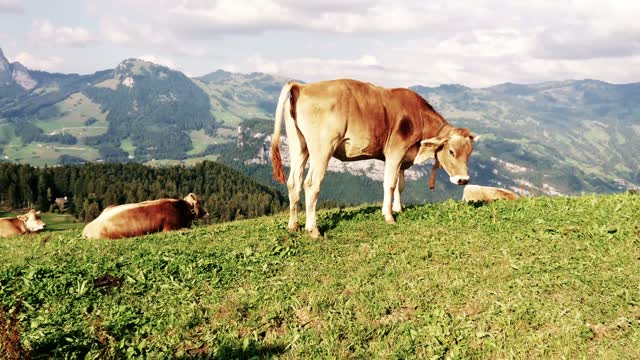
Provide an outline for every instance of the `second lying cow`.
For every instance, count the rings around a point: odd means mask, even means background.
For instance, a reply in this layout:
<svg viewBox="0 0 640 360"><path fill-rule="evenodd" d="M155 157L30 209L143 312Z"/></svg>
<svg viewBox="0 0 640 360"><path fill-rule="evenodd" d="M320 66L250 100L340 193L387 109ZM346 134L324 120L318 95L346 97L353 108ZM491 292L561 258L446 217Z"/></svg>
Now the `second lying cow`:
<svg viewBox="0 0 640 360"><path fill-rule="evenodd" d="M512 200L517 200L520 196L513 192L508 190L499 188L482 186L474 185L466 185L464 191L462 200L467 202L476 201L482 201L491 202L495 200L501 199Z"/></svg>
<svg viewBox="0 0 640 360"><path fill-rule="evenodd" d="M46 224L41 220L40 211L36 211L32 209L24 215L19 215L15 217L0 218L0 237L7 237L40 231L45 228Z"/></svg>
<svg viewBox="0 0 640 360"><path fill-rule="evenodd" d="M196 195L191 193L181 200L173 199L162 199L107 207L98 217L86 225L81 234L85 238L94 239L105 238L113 239L138 236L151 233L175 230L190 227L194 220L207 217L208 213L201 205Z"/></svg>

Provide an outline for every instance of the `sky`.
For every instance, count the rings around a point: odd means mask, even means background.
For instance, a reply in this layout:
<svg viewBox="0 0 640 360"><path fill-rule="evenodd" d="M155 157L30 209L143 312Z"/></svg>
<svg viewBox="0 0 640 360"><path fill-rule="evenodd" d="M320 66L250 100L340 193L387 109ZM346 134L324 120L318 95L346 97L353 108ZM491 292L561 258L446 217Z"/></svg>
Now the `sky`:
<svg viewBox="0 0 640 360"><path fill-rule="evenodd" d="M556 0L522 1L464 0L460 1L356 0L89 0L0 0L0 47L11 61L19 61L28 68L56 72L85 74L114 67L125 58L140 58L177 69L190 76L199 76L220 69L237 72L263 72L306 81L348 77L388 86L435 85L455 83L473 87L484 87L506 82L527 83L573 79L596 79L614 83L640 82L640 1L570 1Z"/></svg>

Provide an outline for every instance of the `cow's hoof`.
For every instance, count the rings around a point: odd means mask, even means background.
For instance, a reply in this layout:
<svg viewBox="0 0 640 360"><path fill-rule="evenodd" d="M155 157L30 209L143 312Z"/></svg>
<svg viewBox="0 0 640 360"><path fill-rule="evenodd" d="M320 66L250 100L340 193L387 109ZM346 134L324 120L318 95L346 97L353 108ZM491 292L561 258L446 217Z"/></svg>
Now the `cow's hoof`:
<svg viewBox="0 0 640 360"><path fill-rule="evenodd" d="M397 213L401 213L402 211L402 206L393 206L393 212Z"/></svg>
<svg viewBox="0 0 640 360"><path fill-rule="evenodd" d="M396 224L396 222L392 215L391 217L385 217L385 220L387 224Z"/></svg>
<svg viewBox="0 0 640 360"><path fill-rule="evenodd" d="M288 227L289 232L298 232L299 230L299 224L297 223L293 224L289 224Z"/></svg>
<svg viewBox="0 0 640 360"><path fill-rule="evenodd" d="M307 230L308 235L312 238L318 238L320 237L320 233L318 229L319 228L313 228L315 229Z"/></svg>

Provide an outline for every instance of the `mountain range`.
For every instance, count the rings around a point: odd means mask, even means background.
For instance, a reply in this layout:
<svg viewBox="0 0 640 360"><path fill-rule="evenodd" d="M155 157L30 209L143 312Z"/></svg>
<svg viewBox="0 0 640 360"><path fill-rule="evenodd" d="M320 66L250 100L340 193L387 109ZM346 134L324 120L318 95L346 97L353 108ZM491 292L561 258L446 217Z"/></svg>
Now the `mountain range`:
<svg viewBox="0 0 640 360"><path fill-rule="evenodd" d="M114 68L87 75L50 73L30 70L17 62L9 63L0 50L0 154L4 160L39 165L48 165L97 161L134 161L151 164L194 163L207 159L225 162L264 182L269 182L268 146L273 128L273 115L281 87L287 79L262 73L240 74L219 70L203 76L191 78L178 71L138 59L126 59ZM411 88L427 99L452 125L468 127L481 136L469 163L474 183L511 188L526 194L574 194L582 192L611 192L637 188L640 180L640 83L617 85L595 80L574 80L532 84L505 84L484 88L469 88L461 85L415 86ZM382 197L380 178L382 162L373 161L344 164L337 161L331 163L332 175L326 180L336 188L325 192L324 199L352 202L375 201ZM410 202L435 197L425 192L430 165L412 169L406 197ZM438 187L446 190L444 197L460 196L460 189L448 184L441 171Z"/></svg>

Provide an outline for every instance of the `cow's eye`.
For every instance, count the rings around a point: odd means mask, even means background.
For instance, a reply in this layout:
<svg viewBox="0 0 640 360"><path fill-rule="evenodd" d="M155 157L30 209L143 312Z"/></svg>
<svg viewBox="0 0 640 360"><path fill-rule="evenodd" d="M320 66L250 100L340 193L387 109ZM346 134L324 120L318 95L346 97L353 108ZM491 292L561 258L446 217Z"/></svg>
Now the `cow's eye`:
<svg viewBox="0 0 640 360"><path fill-rule="evenodd" d="M450 149L449 150L449 155L452 155L450 156L455 157L454 151Z"/></svg>

